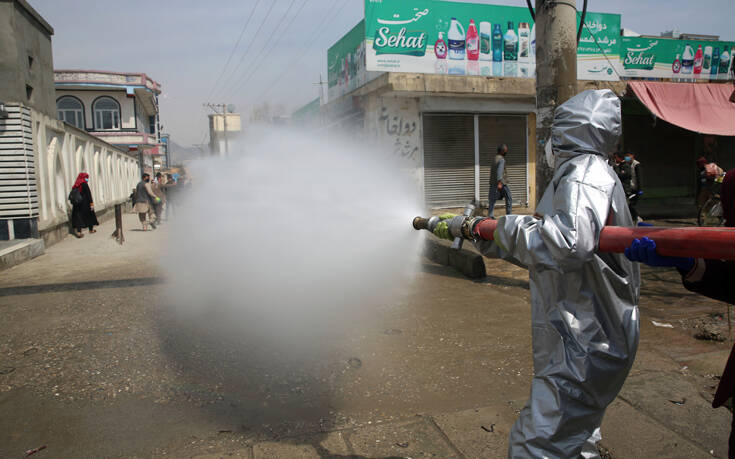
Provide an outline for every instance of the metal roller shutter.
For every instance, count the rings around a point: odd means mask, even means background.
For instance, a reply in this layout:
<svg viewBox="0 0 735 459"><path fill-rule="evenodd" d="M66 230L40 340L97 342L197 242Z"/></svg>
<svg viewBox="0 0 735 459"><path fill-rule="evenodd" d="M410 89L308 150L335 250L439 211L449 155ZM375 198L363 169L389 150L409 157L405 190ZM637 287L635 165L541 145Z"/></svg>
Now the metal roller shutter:
<svg viewBox="0 0 735 459"><path fill-rule="evenodd" d="M424 167L424 187L426 204L430 207L462 207L474 199L474 115L447 115L423 114Z"/></svg>
<svg viewBox="0 0 735 459"><path fill-rule="evenodd" d="M514 205L527 205L528 198L527 173L527 143L526 118L522 116L479 115L480 188L482 202L487 203L489 191L490 171L494 158L497 153L497 146L503 143L508 145L509 151L506 157L506 167L508 171L508 179ZM505 201L498 201L497 206L503 206Z"/></svg>
<svg viewBox="0 0 735 459"><path fill-rule="evenodd" d="M36 182L30 108L17 104L9 104L5 106L8 113L7 117L0 118L0 218L7 219L36 217L38 213L38 196Z"/></svg>

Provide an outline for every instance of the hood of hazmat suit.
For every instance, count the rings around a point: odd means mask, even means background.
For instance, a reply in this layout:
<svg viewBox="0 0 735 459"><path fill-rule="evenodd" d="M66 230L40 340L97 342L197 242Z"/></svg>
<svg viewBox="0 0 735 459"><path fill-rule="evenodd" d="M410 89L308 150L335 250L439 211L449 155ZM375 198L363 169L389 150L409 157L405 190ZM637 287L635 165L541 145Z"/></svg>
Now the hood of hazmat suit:
<svg viewBox="0 0 735 459"><path fill-rule="evenodd" d="M511 458L572 457L599 457L595 445L600 438L599 428L606 408L618 394L633 363L638 343L638 304L640 281L639 268L621 254L597 253L600 233L604 225L633 226L621 183L607 162L608 153L613 151L621 131L621 112L619 98L611 90L589 90L576 95L555 110L551 139L555 163L555 173L537 208L537 216L511 215L499 218L494 242L478 242L481 252L503 258L528 268L530 280L534 369L530 398L511 431L509 453Z"/></svg>

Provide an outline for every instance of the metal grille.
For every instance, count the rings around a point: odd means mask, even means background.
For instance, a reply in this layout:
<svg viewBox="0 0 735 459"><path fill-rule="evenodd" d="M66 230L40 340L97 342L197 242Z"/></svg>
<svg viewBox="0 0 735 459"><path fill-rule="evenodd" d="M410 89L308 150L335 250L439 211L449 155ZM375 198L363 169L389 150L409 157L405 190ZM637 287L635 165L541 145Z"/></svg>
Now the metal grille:
<svg viewBox="0 0 735 459"><path fill-rule="evenodd" d="M18 104L10 104L5 106L8 116L0 119L0 218L26 218L38 216L38 196L34 163L32 131L30 109Z"/></svg>
<svg viewBox="0 0 735 459"><path fill-rule="evenodd" d="M474 200L474 115L445 115L423 114L424 170L424 187L426 204L431 207L461 207Z"/></svg>
<svg viewBox="0 0 735 459"><path fill-rule="evenodd" d="M526 118L519 116L479 115L480 188L481 200L485 204L488 199L491 168L498 146L503 143L508 145L509 151L506 157L506 166L509 184L514 205L527 205L528 198L527 173L527 145ZM497 206L503 206L505 201L498 201Z"/></svg>

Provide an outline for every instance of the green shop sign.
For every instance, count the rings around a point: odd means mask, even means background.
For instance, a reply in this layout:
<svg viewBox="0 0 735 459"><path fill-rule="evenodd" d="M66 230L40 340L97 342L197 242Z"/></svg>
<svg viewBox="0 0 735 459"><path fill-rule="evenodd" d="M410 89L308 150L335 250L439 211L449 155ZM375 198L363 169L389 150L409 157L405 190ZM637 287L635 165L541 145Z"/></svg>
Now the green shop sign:
<svg viewBox="0 0 735 459"><path fill-rule="evenodd" d="M715 80L725 80L730 79L729 71L732 65L735 48L735 42L686 40L665 38L635 37L621 37L620 58L622 66L622 75L628 77Z"/></svg>
<svg viewBox="0 0 735 459"><path fill-rule="evenodd" d="M535 73L535 25L526 7L520 7L439 0L365 0L365 45L366 67L368 71L379 71L534 78ZM581 79L618 79L612 68L619 60L620 15L588 12L577 52L581 59L578 72Z"/></svg>

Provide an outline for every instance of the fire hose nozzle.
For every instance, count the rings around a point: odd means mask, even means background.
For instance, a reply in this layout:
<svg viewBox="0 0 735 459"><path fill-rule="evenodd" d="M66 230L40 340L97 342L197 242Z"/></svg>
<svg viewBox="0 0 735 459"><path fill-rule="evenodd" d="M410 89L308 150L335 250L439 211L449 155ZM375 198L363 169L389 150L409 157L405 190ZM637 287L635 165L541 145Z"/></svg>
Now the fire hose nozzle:
<svg viewBox="0 0 735 459"><path fill-rule="evenodd" d="M427 230L433 232L440 220L437 216L435 216L428 218L418 216L413 219L413 225L414 229L419 230Z"/></svg>

